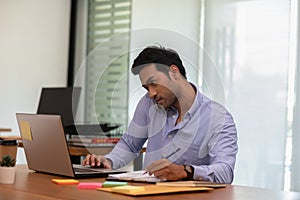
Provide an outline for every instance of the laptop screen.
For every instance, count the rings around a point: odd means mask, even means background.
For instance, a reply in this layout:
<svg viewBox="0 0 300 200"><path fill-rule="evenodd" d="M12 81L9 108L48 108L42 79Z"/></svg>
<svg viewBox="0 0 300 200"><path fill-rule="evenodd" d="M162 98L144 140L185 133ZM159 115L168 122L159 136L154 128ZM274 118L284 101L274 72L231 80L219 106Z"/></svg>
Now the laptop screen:
<svg viewBox="0 0 300 200"><path fill-rule="evenodd" d="M71 160L69 150L62 125L61 116L57 115L28 114L24 113L16 113L16 116L20 132L28 166L30 170L31 169L40 172L44 172L59 175L74 177L107 177L111 173L115 173L126 172L122 170L96 169L85 169L86 167L76 165L79 167L81 172L74 174L74 170Z"/></svg>
<svg viewBox="0 0 300 200"><path fill-rule="evenodd" d="M73 115L75 115L77 110L81 89L80 87L56 87L54 88L42 88L41 94L37 111L37 114L49 114L60 115L62 119L63 126L73 125L74 124L74 120Z"/></svg>

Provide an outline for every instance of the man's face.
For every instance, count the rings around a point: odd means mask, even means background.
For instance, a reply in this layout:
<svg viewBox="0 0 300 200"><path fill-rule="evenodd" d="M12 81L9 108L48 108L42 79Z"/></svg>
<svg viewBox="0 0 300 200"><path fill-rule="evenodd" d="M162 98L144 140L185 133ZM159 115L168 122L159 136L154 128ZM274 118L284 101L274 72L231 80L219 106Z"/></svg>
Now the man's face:
<svg viewBox="0 0 300 200"><path fill-rule="evenodd" d="M143 67L139 74L140 80L143 87L148 91L149 97L153 99L156 103L162 106L166 109L173 105L177 102L177 99L174 93L174 89L175 83L172 78L170 75L170 77L166 75L166 74L162 72L157 70L155 64L150 64L144 67Z"/></svg>

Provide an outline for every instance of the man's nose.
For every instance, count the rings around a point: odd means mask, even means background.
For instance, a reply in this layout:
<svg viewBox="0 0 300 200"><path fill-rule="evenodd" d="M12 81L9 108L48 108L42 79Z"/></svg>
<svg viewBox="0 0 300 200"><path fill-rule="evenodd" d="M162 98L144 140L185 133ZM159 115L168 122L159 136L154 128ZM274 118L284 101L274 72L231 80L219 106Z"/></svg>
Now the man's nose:
<svg viewBox="0 0 300 200"><path fill-rule="evenodd" d="M150 86L148 89L149 97L151 98L155 98L155 97L157 94L156 90L152 87Z"/></svg>

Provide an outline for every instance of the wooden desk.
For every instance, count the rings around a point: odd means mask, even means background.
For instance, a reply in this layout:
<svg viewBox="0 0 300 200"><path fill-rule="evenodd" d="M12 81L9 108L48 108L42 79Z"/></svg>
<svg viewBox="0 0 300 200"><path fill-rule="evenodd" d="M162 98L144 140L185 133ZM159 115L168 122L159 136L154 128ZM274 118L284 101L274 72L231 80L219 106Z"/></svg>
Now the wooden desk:
<svg viewBox="0 0 300 200"><path fill-rule="evenodd" d="M92 154L103 155L109 153L112 149L114 147L91 147L93 148L83 147L70 146L68 147L69 149L70 155L75 156L84 156L88 154Z"/></svg>
<svg viewBox="0 0 300 200"><path fill-rule="evenodd" d="M51 178L62 178L62 177L33 172L27 169L27 165L19 165L17 168L15 183L10 185L0 184L0 189L1 199L13 199L34 200L47 199L51 200L56 199L71 199L75 200L92 199L126 200L137 199L137 198L124 195L110 193L94 190L80 190L76 188L76 185L57 185L51 182ZM189 200L243 200L264 200L268 199L275 200L289 200L300 199L300 193L268 190L249 187L229 185L225 188L216 189L208 192L198 192L186 193L170 194L150 196L138 197L140 199L147 200L147 199L151 200L154 198L158 200L180 200L184 199ZM104 178L95 178L93 179L80 179L81 182L96 181L104 182Z"/></svg>

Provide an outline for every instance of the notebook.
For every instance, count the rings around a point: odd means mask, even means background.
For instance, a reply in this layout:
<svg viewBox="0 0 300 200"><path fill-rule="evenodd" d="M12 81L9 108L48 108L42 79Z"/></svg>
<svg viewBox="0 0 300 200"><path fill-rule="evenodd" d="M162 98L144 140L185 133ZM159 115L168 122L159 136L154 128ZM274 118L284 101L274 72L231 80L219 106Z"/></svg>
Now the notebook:
<svg viewBox="0 0 300 200"><path fill-rule="evenodd" d="M66 134L80 134L97 135L102 134L111 130L118 128L120 126L117 124L104 123L82 124L75 124L74 117L76 114L78 107L81 90L81 87L44 87L41 92L37 112L37 114L48 114L61 115L62 121L63 126Z"/></svg>
<svg viewBox="0 0 300 200"><path fill-rule="evenodd" d="M83 177L106 177L110 174L121 173L126 172L121 170L112 170L101 168L94 168L71 164L71 161L66 139L60 115L51 115L33 114L17 113L16 116L22 140L26 158L29 169L41 172L64 176L80 178Z"/></svg>

